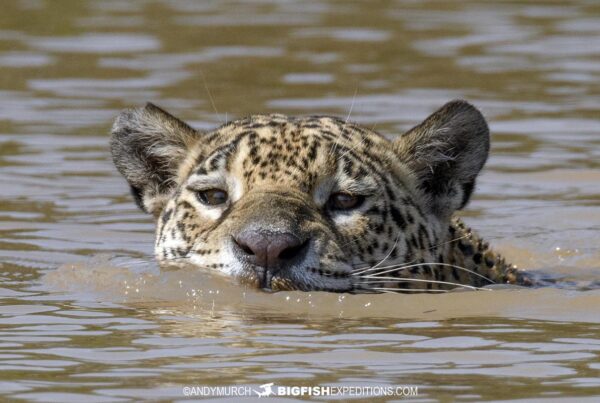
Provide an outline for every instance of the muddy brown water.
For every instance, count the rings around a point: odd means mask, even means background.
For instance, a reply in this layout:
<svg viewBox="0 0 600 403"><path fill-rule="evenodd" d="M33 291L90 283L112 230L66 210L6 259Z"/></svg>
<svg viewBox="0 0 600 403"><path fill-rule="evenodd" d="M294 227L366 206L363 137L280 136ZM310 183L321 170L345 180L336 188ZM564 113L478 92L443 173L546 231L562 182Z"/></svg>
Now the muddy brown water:
<svg viewBox="0 0 600 403"><path fill-rule="evenodd" d="M330 2L318 1L197 2L193 1L22 1L1 2L0 32L0 399L89 402L185 399L183 386L279 386L418 386L417 400L573 399L595 401L600 397L600 291L584 287L600 279L600 4L595 1L461 1ZM387 134L401 133L451 98L468 98L487 115L493 134L492 154L470 205L463 213L466 221L518 266L573 281L578 287L452 293L443 295L397 295L359 296L316 293L259 293L194 270L160 271L152 260L153 222L133 205L124 182L112 167L107 148L107 130L120 109L152 100L203 129L252 113L277 112L292 114L329 113L349 118Z"/></svg>

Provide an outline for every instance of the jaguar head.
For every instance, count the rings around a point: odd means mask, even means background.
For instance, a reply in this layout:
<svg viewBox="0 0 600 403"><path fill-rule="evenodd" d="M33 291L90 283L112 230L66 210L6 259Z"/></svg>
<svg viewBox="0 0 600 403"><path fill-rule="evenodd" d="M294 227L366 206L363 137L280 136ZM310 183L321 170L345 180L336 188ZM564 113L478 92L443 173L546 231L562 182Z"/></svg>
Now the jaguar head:
<svg viewBox="0 0 600 403"><path fill-rule="evenodd" d="M191 264L203 270L213 270L255 287L270 290L319 290L341 292L369 291L369 285L353 274L370 267L380 267L437 259L453 213L465 206L474 188L475 180L487 157L489 148L488 128L482 114L465 101L452 101L406 133L390 139L361 126L328 116L292 117L281 115L257 115L230 122L209 132L200 132L153 104L121 112L112 128L111 151L116 167L129 183L133 197L141 209L155 217L157 223L155 253L159 261Z"/></svg>

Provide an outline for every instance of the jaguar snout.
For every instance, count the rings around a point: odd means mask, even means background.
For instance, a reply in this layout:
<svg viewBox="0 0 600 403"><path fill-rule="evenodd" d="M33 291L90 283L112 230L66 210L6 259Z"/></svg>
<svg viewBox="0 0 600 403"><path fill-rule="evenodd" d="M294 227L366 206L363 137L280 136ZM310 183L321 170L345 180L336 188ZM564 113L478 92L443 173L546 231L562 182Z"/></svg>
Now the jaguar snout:
<svg viewBox="0 0 600 403"><path fill-rule="evenodd" d="M282 271L288 270L295 266L299 265L305 260L310 244L310 237L302 237L289 232L276 232L259 229L246 229L237 234L232 237L232 243L234 252L237 258L242 262L251 266L258 278L263 288L268 288L272 276Z"/></svg>
<svg viewBox="0 0 600 403"><path fill-rule="evenodd" d="M289 233L270 232L257 230L249 230L241 233L233 238L234 243L237 247L238 255L241 255L244 260L254 265L270 269L279 267L291 263L302 255L308 245L308 239L304 240L293 234Z"/></svg>

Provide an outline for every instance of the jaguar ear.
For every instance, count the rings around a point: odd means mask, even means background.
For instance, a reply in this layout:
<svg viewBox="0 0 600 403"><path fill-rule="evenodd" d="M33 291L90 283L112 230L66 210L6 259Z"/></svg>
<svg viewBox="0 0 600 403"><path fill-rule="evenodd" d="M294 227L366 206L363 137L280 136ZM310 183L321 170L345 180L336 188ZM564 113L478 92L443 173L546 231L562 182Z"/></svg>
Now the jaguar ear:
<svg viewBox="0 0 600 403"><path fill-rule="evenodd" d="M155 105L148 103L142 108L129 109L122 112L116 119L112 127L110 144L113 162L118 170L126 179L131 187L131 191L138 206L148 213L158 215L171 194L175 186L178 169L190 149L200 139L200 133L183 122Z"/></svg>
<svg viewBox="0 0 600 403"><path fill-rule="evenodd" d="M394 141L394 146L401 159L417 177L418 183L425 196L430 211L442 217L449 217L455 210L462 209L467 203L475 186L475 181L489 154L489 130L483 115L473 106L464 100L455 100L446 104L419 124Z"/></svg>

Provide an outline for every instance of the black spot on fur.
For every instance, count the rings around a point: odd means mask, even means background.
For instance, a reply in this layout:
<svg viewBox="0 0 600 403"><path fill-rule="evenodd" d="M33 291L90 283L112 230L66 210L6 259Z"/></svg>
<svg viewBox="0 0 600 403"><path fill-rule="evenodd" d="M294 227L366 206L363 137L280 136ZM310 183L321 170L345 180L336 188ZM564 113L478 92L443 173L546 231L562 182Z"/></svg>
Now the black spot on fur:
<svg viewBox="0 0 600 403"><path fill-rule="evenodd" d="M404 230L406 227L406 222L403 215L400 212L395 206L391 205L390 207L390 211L392 216L392 218L401 230Z"/></svg>

